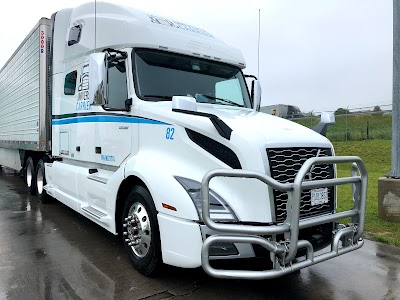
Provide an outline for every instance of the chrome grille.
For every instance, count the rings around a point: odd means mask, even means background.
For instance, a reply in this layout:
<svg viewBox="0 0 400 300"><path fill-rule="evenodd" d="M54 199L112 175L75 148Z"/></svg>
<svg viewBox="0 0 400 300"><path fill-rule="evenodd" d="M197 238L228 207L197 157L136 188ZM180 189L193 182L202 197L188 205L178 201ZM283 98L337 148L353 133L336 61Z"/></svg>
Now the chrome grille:
<svg viewBox="0 0 400 300"><path fill-rule="evenodd" d="M267 149L267 153L270 166L271 176L276 180L282 183L292 183L301 167L307 159L318 156L320 157L331 156L331 149L327 148L277 148L275 149ZM328 192L329 202L324 204L311 206L311 190L304 190L301 195L300 212L300 219L333 211L334 207L334 187L329 187ZM288 199L287 193L274 190L276 222L280 223L286 219L286 206ZM320 180L333 178L334 174L333 165L315 165L311 172L306 176L306 180Z"/></svg>

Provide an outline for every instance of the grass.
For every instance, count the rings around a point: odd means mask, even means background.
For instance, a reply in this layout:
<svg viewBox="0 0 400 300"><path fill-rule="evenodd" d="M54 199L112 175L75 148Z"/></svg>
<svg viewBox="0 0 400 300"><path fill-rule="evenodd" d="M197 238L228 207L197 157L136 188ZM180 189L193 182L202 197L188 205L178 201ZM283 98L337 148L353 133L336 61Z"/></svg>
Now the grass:
<svg viewBox="0 0 400 300"><path fill-rule="evenodd" d="M335 116L336 121L336 125L330 125L328 130L327 137L332 141L346 141L346 135L348 140L384 139L391 139L392 135L391 127L392 125L392 115L379 113L377 114L353 114L345 115ZM317 124L320 119L317 117L311 117L313 118L293 119L291 120L310 128L311 128Z"/></svg>
<svg viewBox="0 0 400 300"><path fill-rule="evenodd" d="M378 217L378 178L383 177L390 171L391 165L391 140L367 140L363 141L333 142L337 156L349 155L355 155L362 158L366 166L368 174L367 210L366 215L365 232L369 238L392 245L400 246L400 223L384 221ZM348 201L349 197L351 200L351 187L348 185L338 187L338 210L343 210L348 209L352 206L352 201ZM350 169L348 165L338 165L338 177L349 176Z"/></svg>

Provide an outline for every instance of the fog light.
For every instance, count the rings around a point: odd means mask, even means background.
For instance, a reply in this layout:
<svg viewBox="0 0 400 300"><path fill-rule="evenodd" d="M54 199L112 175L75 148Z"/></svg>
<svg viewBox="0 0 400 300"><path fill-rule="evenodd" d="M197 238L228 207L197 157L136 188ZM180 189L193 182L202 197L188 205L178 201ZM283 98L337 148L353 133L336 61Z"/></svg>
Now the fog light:
<svg viewBox="0 0 400 300"><path fill-rule="evenodd" d="M237 249L233 243L217 242L213 244L212 244L209 249L209 255L212 256L223 256L238 255L239 253Z"/></svg>

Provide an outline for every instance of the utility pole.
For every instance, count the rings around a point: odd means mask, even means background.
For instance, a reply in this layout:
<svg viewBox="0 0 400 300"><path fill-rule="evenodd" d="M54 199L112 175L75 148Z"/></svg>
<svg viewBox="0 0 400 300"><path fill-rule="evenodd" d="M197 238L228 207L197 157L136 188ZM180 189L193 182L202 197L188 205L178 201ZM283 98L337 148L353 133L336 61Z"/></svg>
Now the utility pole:
<svg viewBox="0 0 400 300"><path fill-rule="evenodd" d="M392 105L392 161L390 173L378 179L378 216L384 220L400 222L400 123L399 125L400 117L400 17L400 0L393 0L393 70Z"/></svg>
<svg viewBox="0 0 400 300"><path fill-rule="evenodd" d="M258 17L258 55L257 53L258 57L257 78L258 79L260 79L259 74L260 58L260 32L261 28L260 23L261 22L260 19L260 10L259 8Z"/></svg>
<svg viewBox="0 0 400 300"><path fill-rule="evenodd" d="M393 0L393 76L392 109L392 161L391 170L387 177L394 178L400 178L400 126L399 122L400 114L400 31L400 0Z"/></svg>

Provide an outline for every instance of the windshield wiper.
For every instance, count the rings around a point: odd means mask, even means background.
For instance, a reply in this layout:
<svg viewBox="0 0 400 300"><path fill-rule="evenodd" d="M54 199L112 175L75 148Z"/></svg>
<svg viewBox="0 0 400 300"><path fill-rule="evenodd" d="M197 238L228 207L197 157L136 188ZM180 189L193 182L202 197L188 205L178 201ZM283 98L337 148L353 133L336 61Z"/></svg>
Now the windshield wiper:
<svg viewBox="0 0 400 300"><path fill-rule="evenodd" d="M143 97L157 98L162 99L171 100L172 98L171 96L157 95L143 95Z"/></svg>
<svg viewBox="0 0 400 300"><path fill-rule="evenodd" d="M209 99L215 100L219 100L224 102L227 103L240 107L244 107L244 105L241 105L230 100L216 97L204 94L197 94L203 96Z"/></svg>

